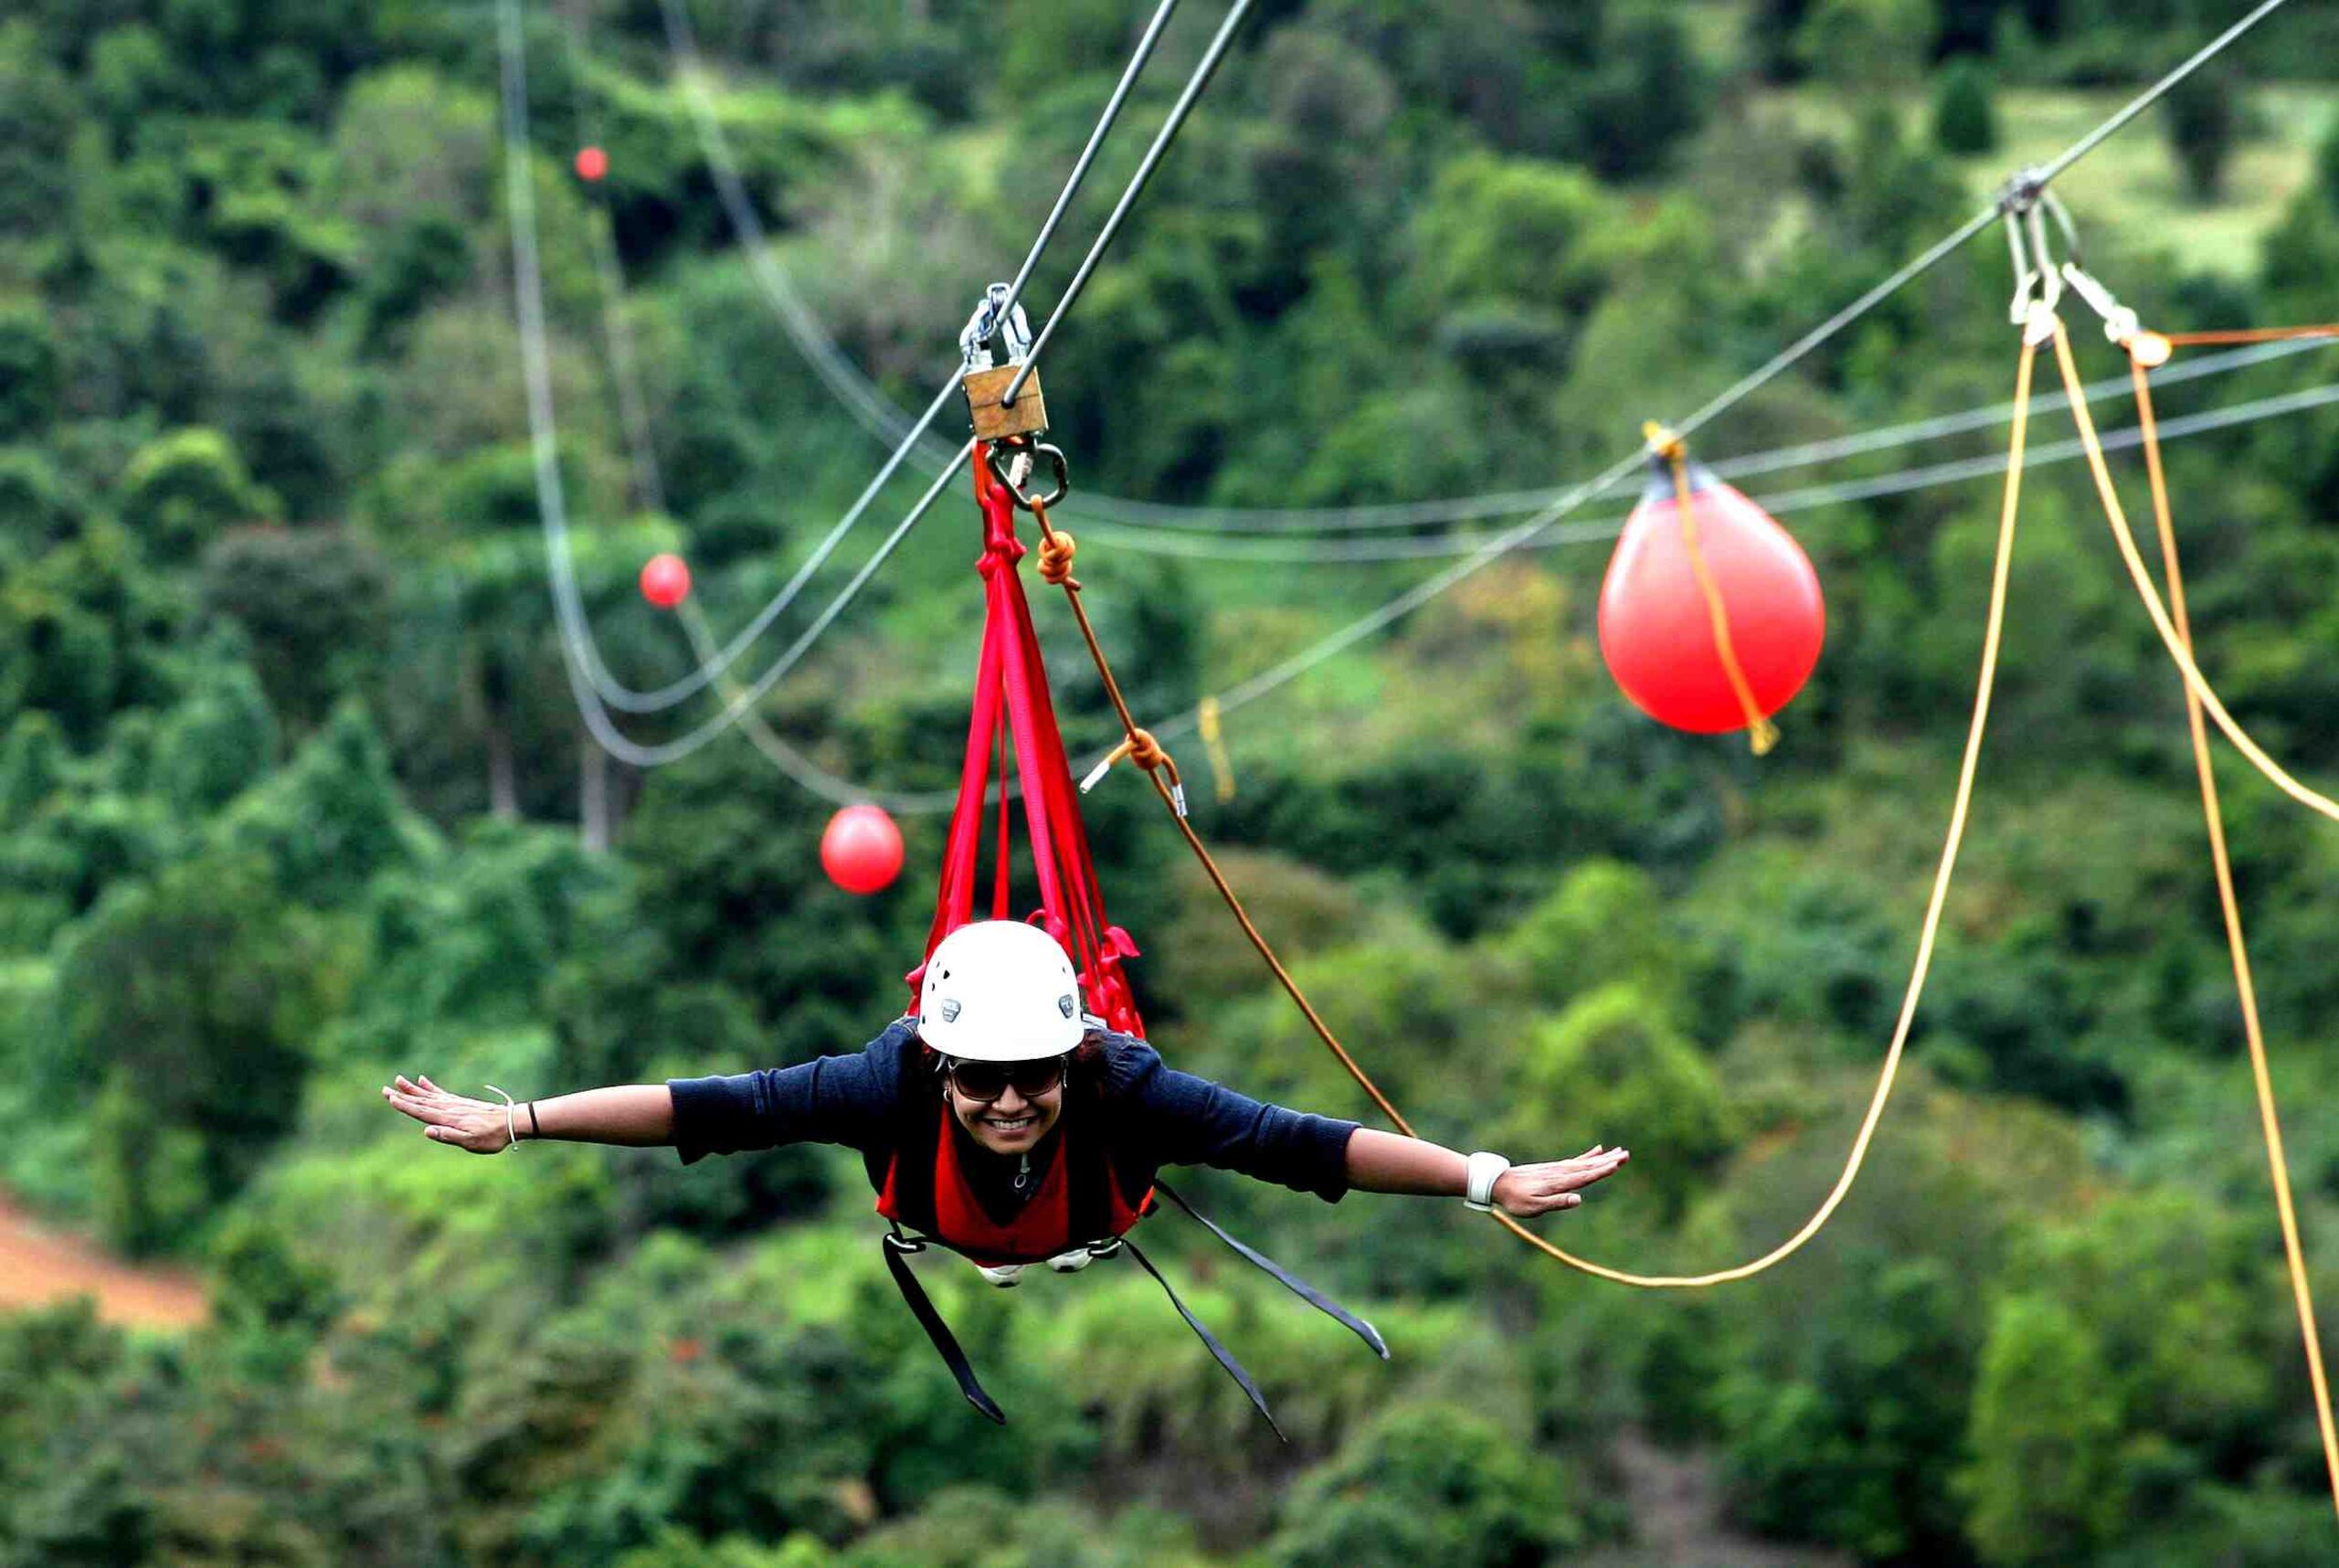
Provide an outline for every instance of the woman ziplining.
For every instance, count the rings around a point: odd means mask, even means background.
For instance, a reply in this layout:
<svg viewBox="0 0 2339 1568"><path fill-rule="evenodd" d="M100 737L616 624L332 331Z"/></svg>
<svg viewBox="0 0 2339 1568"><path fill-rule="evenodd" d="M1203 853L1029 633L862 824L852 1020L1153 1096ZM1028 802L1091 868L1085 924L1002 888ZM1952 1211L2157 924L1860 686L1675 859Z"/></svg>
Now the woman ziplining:
<svg viewBox="0 0 2339 1568"><path fill-rule="evenodd" d="M1621 1168L1629 1154L1599 1143L1576 1158L1524 1164L1254 1100L1220 1084L1170 1069L1148 1042L1124 966L1138 950L1125 929L1107 921L1022 584L1015 517L1029 450L989 440L974 468L984 543L978 563L986 605L962 773L924 961L908 978L914 1005L860 1052L746 1074L588 1089L544 1100L496 1103L450 1094L426 1077L399 1075L381 1092L435 1141L489 1155L532 1138L676 1148L683 1160L815 1141L858 1150L889 1228L884 1238L888 1270L969 1402L991 1420L1004 1421L905 1260L932 1245L967 1255L993 1285L1011 1286L1034 1263L1067 1273L1123 1249L1162 1286L1178 1311L1272 1425L1275 1420L1254 1380L1189 1309L1127 1233L1162 1199L1193 1213L1157 1175L1162 1165L1207 1164L1338 1201L1349 1190L1452 1197L1517 1221L1580 1205L1582 1191ZM1376 1330L1198 1214L1218 1238L1387 1356ZM1040 907L1022 922L1011 917L1018 808ZM1042 546L1041 574L1072 590L1068 552ZM991 772L1012 755L1020 791L993 790ZM1037 384L1023 404L1036 415Z"/></svg>
<svg viewBox="0 0 2339 1568"><path fill-rule="evenodd" d="M483 1155L534 1139L676 1148L683 1161L813 1141L858 1150L888 1222L887 1265L974 1405L1002 1422L902 1258L930 1242L967 1255L993 1285L1008 1287L1033 1264L1069 1273L1124 1247L1159 1280L1160 1275L1125 1235L1161 1196L1186 1206L1156 1175L1161 1165L1210 1165L1338 1202L1349 1191L1462 1197L1470 1206L1524 1219L1580 1205L1582 1190L1619 1170L1628 1151L1597 1145L1573 1159L1519 1165L1253 1099L1222 1085L1168 1067L1151 1045L1085 1012L1068 954L1044 928L1014 921L977 921L957 928L927 962L918 1012L896 1020L862 1050L782 1069L596 1088L513 1105L470 1098L402 1074L382 1094L436 1142ZM1347 1325L1385 1359L1388 1352L1371 1327L1212 1225L1212 1230L1297 1293ZM1266 1406L1248 1376L1180 1302L1179 1309L1262 1410Z"/></svg>

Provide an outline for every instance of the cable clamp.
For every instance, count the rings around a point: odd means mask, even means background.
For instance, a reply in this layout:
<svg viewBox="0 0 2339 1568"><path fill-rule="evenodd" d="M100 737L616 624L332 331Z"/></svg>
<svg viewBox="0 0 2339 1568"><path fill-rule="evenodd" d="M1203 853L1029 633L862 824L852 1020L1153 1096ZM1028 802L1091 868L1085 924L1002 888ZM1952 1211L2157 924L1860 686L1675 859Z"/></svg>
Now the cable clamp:
<svg viewBox="0 0 2339 1568"><path fill-rule="evenodd" d="M2027 324L2036 291L2045 285L2050 295L2060 289L2047 256L2042 231L2035 220L2046 189L2037 168L2027 167L2016 172L2001 189L1996 205L2004 219L2016 285L2009 309L2009 323L2019 325ZM2026 245L2025 222L2029 222L2032 244Z"/></svg>
<svg viewBox="0 0 2339 1568"><path fill-rule="evenodd" d="M963 372L990 369L995 363L990 347L993 337L1002 338L1009 360L1018 363L1029 355L1033 339L1026 313L1020 302L1009 306L1010 283L994 281L989 285L959 336Z"/></svg>

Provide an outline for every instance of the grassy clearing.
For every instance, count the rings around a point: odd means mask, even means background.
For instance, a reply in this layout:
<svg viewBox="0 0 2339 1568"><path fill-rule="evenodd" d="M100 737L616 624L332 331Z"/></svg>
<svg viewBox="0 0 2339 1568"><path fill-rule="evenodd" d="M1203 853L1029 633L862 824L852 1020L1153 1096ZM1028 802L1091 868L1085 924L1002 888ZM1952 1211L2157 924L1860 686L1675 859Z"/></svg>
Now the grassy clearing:
<svg viewBox="0 0 2339 1568"><path fill-rule="evenodd" d="M2199 202L2189 193L2154 111L2077 164L2058 186L2088 233L2119 237L2118 249L2164 249L2187 271L2249 276L2259 264L2259 243L2312 177L2316 147L2339 125L2339 90L2321 86L2279 85L2252 89L2248 95L2249 132L2228 164L2224 192L2213 202ZM2014 168L2051 159L2129 100L2130 91L2011 89L1997 94L2000 147L1989 154L1957 161L1977 203L1987 199ZM1856 110L1836 89L1807 86L1765 94L1762 100L1807 133L1848 134ZM1896 107L1908 131L1931 135L1931 89L1908 94Z"/></svg>

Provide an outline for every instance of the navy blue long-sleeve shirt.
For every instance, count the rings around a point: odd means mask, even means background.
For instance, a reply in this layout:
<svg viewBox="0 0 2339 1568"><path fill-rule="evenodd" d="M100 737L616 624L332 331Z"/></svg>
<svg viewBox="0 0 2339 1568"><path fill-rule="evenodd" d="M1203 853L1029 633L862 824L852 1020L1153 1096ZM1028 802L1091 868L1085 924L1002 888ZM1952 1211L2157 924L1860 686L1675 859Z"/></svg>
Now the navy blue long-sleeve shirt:
<svg viewBox="0 0 2339 1568"><path fill-rule="evenodd" d="M1347 1192L1346 1146L1358 1123L1299 1112L1250 1098L1209 1080L1168 1068L1152 1046L1130 1035L1106 1035L1106 1144L1127 1191L1142 1192L1163 1164L1206 1164L1338 1201ZM682 1160L801 1142L838 1143L861 1152L873 1186L880 1185L893 1152L903 1052L915 1049L915 1020L904 1017L857 1053L822 1057L797 1066L668 1081L673 1102L673 1139Z"/></svg>

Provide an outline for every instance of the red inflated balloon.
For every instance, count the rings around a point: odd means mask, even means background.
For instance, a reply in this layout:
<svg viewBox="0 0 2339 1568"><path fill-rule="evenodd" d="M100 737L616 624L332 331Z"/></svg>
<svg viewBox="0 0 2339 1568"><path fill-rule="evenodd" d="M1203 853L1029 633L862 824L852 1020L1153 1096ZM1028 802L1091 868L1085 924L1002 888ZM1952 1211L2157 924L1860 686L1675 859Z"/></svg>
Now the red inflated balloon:
<svg viewBox="0 0 2339 1568"><path fill-rule="evenodd" d="M820 845L823 870L842 890L858 895L874 894L890 885L900 871L904 858L904 843L899 829L887 812L873 804L857 804L837 810L826 827Z"/></svg>
<svg viewBox="0 0 2339 1568"><path fill-rule="evenodd" d="M650 603L660 609L672 609L681 604L690 592L691 577L687 566L677 555L663 553L652 557L643 567L640 576L640 590Z"/></svg>
<svg viewBox="0 0 2339 1568"><path fill-rule="evenodd" d="M609 161L606 152L599 147L588 145L579 150L575 156L575 170L579 177L587 182L598 182L607 175Z"/></svg>
<svg viewBox="0 0 2339 1568"><path fill-rule="evenodd" d="M1601 650L1613 675L1632 703L1662 723L1693 733L1721 733L1746 728L1748 718L1718 652L1711 616L1685 545L1671 472L1661 461L1618 540L1602 590L1598 617ZM1815 667L1824 640L1825 608L1815 570L1796 540L1753 502L1699 465L1689 467L1692 511L1700 549L1722 601L1733 651L1761 714L1773 715L1796 694Z"/></svg>

